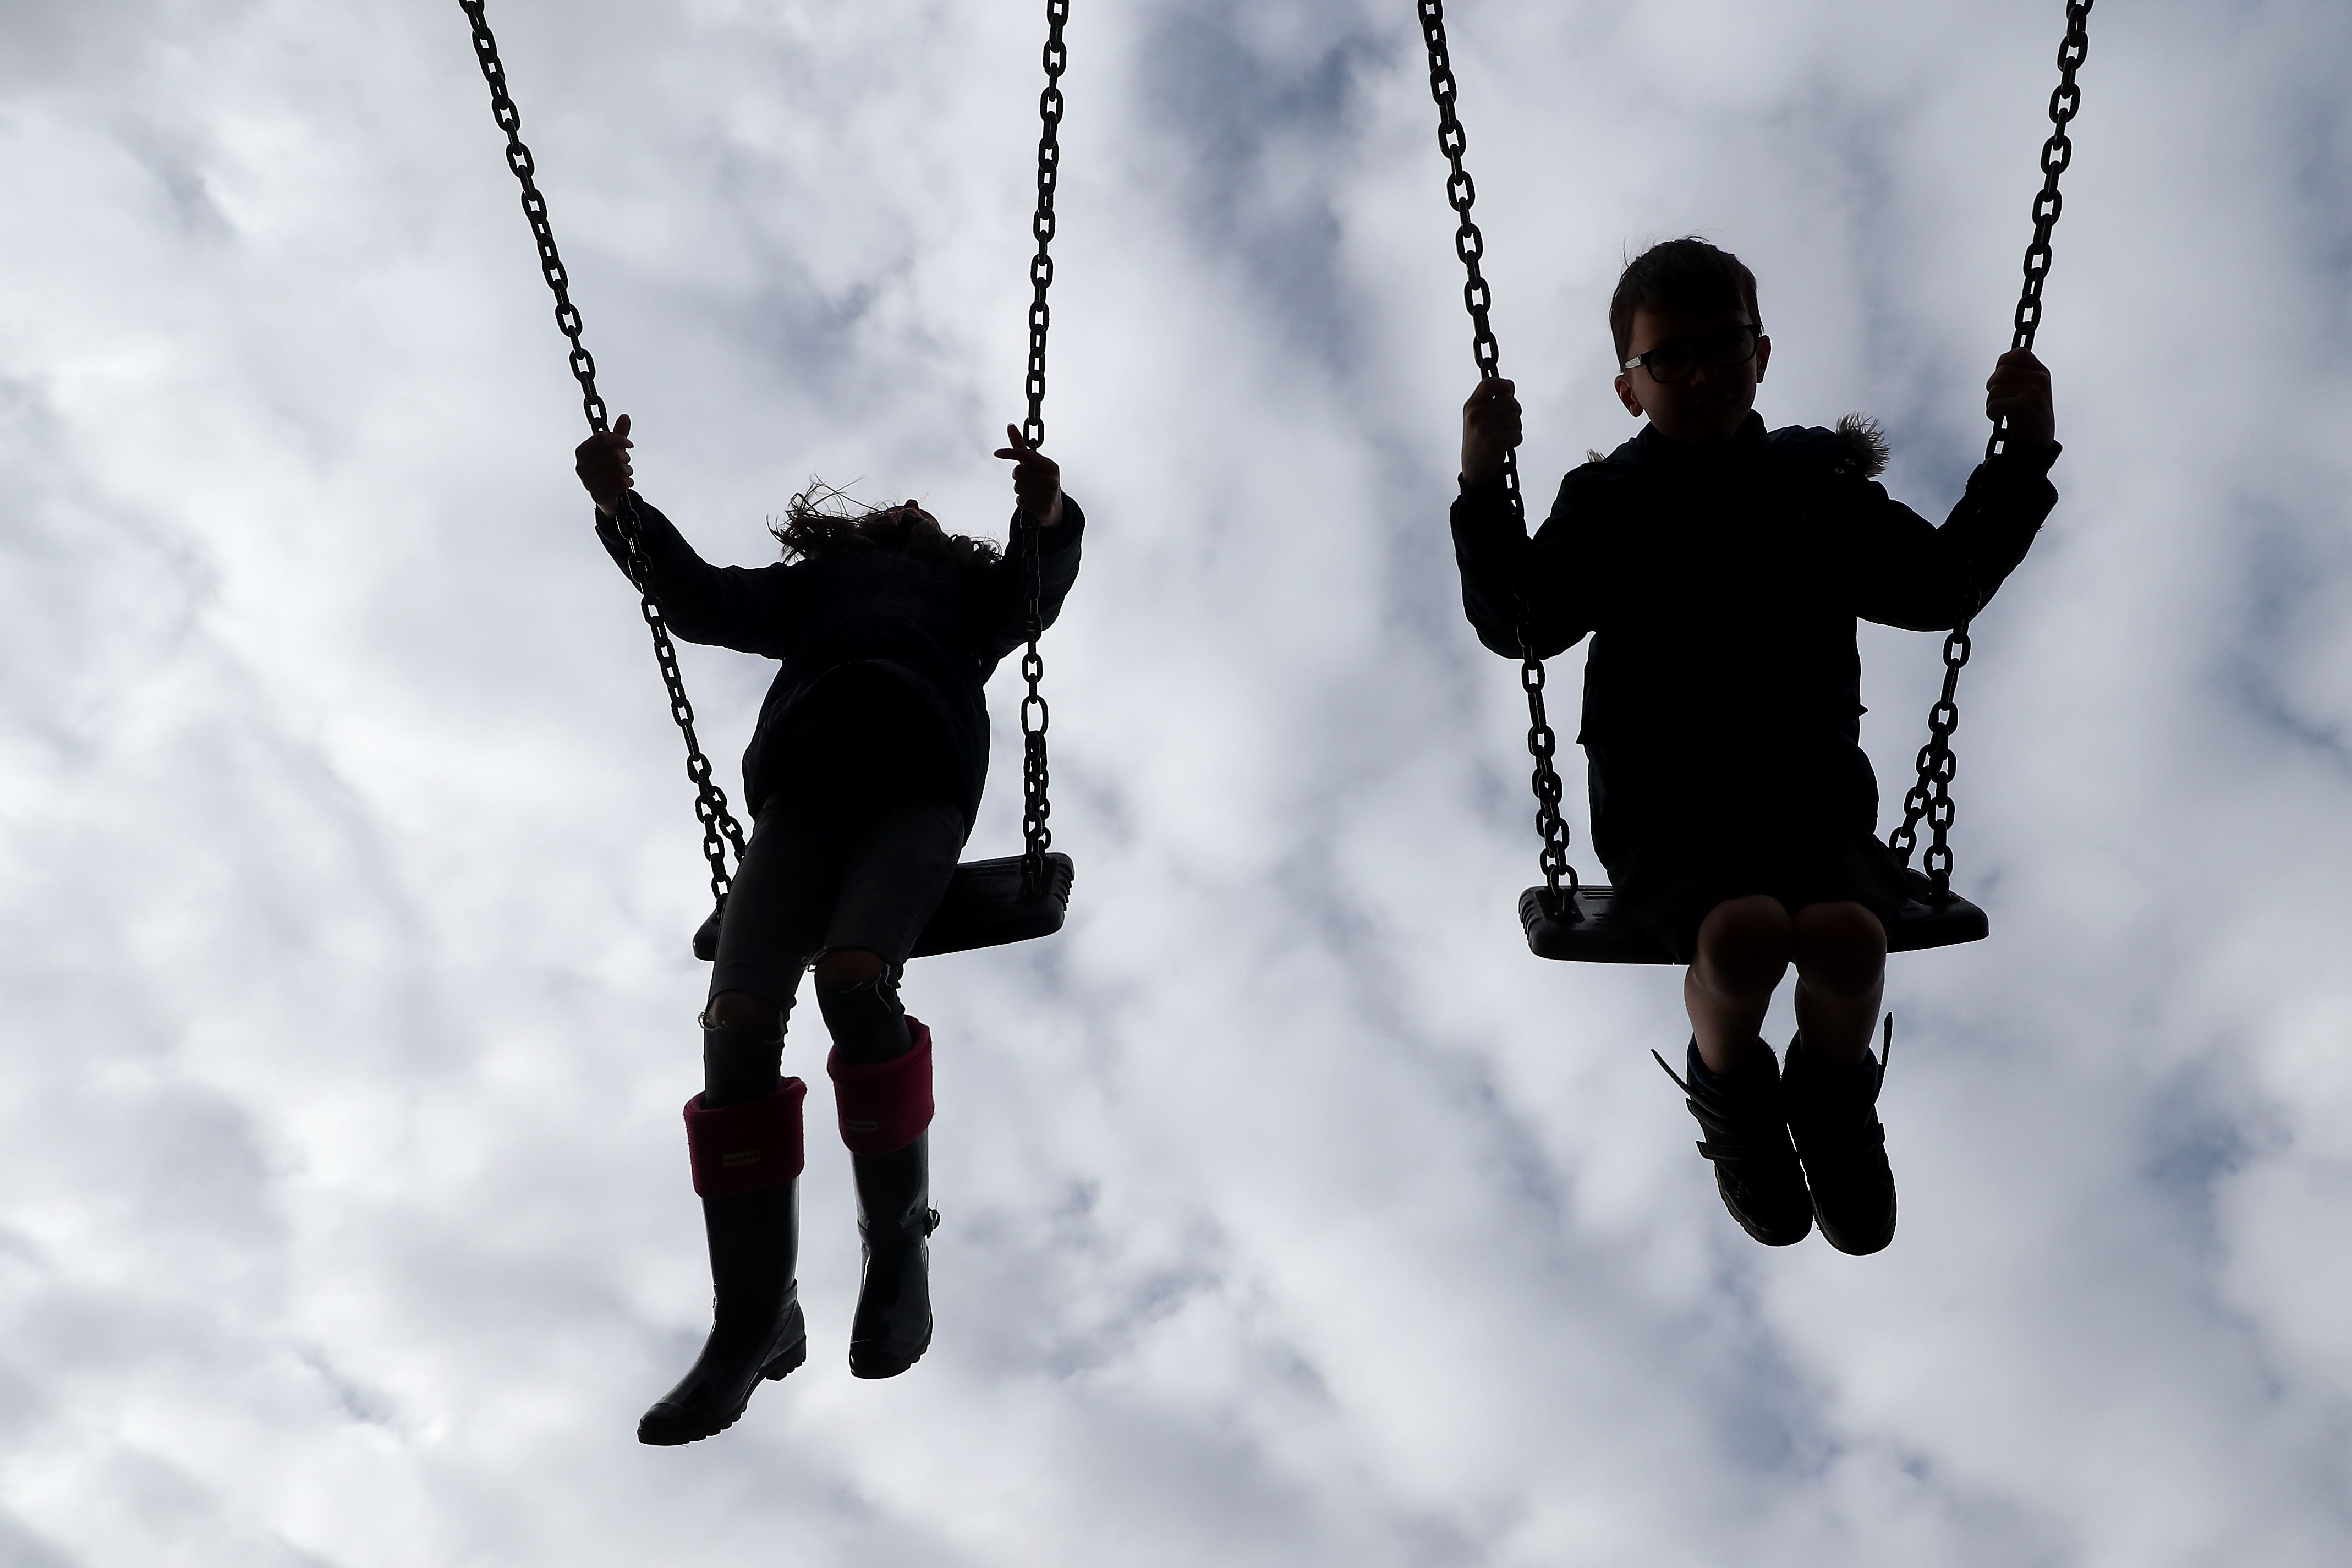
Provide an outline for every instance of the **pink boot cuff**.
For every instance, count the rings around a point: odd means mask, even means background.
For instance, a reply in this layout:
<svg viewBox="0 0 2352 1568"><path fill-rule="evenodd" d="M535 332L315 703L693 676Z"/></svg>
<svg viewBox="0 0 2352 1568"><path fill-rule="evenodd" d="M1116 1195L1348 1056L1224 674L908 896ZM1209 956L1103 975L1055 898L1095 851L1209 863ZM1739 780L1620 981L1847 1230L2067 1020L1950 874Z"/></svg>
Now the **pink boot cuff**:
<svg viewBox="0 0 2352 1568"><path fill-rule="evenodd" d="M930 1032L911 1016L906 1019L914 1046L903 1055L881 1064L845 1063L836 1048L828 1058L827 1070L835 1084L841 1136L845 1146L855 1154L884 1154L905 1148L927 1129L933 1116Z"/></svg>
<svg viewBox="0 0 2352 1568"><path fill-rule="evenodd" d="M784 1185L798 1178L804 1165L802 1110L807 1085L798 1078L783 1078L774 1093L758 1100L714 1108L704 1108L698 1093L684 1108L695 1192L703 1198L725 1197Z"/></svg>

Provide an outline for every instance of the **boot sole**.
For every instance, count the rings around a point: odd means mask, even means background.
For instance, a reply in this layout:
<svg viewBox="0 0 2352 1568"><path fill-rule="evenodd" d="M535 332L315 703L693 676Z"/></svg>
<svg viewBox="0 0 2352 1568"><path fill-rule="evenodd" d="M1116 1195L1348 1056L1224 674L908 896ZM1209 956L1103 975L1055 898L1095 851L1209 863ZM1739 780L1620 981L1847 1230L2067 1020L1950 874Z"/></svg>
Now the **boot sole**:
<svg viewBox="0 0 2352 1568"><path fill-rule="evenodd" d="M901 1374L920 1361L929 1349L930 1342L928 1336L924 1342L902 1362L892 1363L869 1359L861 1360L856 1344L852 1347L849 1364L853 1376L863 1380L883 1380Z"/></svg>
<svg viewBox="0 0 2352 1568"><path fill-rule="evenodd" d="M804 1332L766 1362L759 1380L755 1380L743 1397L722 1420L688 1423L681 1418L674 1424L656 1422L653 1411L640 1421L637 1439L646 1446L682 1446L719 1435L733 1426L747 1410L750 1397L761 1380L779 1381L806 1363L807 1341Z"/></svg>

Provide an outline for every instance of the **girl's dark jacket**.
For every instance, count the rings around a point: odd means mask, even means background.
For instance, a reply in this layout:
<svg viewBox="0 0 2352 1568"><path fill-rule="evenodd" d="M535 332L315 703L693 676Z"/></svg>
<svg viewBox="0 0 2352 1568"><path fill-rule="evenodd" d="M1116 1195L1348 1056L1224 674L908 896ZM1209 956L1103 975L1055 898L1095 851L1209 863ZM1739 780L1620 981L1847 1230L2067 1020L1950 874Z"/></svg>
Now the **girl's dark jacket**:
<svg viewBox="0 0 2352 1568"><path fill-rule="evenodd" d="M937 721L950 788L969 826L978 812L987 768L990 726L982 686L1001 658L1027 639L1025 595L1012 562L973 574L882 548L838 558L780 563L754 568L712 566L702 560L660 511L641 499L635 502L648 572L645 585L676 637L781 660L743 760L746 808L755 816L772 792L796 774L823 770L824 759L794 755L818 681L835 670L888 674L905 686ZM1052 625L1077 572L1085 518L1077 503L1065 496L1063 520L1042 535L1039 611L1044 625ZM600 515L596 531L618 564L625 560L617 530Z"/></svg>
<svg viewBox="0 0 2352 1568"><path fill-rule="evenodd" d="M1885 459L1874 437L1861 426L1770 431L1753 412L1731 439L1702 447L1672 441L1650 426L1609 456L1568 473L1549 516L1531 541L1514 522L1500 482L1466 488L1452 507L1452 526L1468 617L1489 649L1519 656L1518 604L1524 599L1531 651L1548 658L1591 635L1580 732L1591 765L1596 847L1609 859L1612 838L1660 830L1674 818L1748 802L1766 814L1869 829L1876 812L1876 785L1858 741L1861 712L1857 618L1917 630L1950 628L1973 617L2022 558L2057 497L2046 476L2059 448L2009 452L1979 466L1941 529L1891 498L1873 479Z"/></svg>

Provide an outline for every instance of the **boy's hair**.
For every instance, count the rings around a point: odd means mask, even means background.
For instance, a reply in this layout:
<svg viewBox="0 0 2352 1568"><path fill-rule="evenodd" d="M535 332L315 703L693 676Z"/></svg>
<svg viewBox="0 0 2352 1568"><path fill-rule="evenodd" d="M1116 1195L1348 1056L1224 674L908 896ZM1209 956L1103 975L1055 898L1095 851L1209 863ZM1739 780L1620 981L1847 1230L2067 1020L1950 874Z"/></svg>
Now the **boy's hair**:
<svg viewBox="0 0 2352 1568"><path fill-rule="evenodd" d="M1632 260L1623 270L1611 301L1610 321L1619 365L1628 357L1634 314L1643 306L1664 306L1703 312L1745 309L1760 332L1761 325L1754 274L1735 256L1695 236L1656 244Z"/></svg>
<svg viewBox="0 0 2352 1568"><path fill-rule="evenodd" d="M813 477L805 489L790 499L782 518L770 520L770 530L782 546L786 558L810 561L837 559L877 550L898 551L916 559L969 573L982 573L998 564L1002 552L990 542L945 532L936 521L909 506L872 507L860 502L842 489Z"/></svg>

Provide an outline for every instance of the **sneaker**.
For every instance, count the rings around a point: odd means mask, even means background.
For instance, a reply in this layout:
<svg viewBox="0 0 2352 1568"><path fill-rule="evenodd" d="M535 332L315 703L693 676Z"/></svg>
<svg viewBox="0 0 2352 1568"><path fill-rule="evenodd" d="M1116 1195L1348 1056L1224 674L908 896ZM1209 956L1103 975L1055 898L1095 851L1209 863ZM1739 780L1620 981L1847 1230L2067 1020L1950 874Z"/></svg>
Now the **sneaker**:
<svg viewBox="0 0 2352 1568"><path fill-rule="evenodd" d="M1888 1016L1881 1055L1847 1067L1825 1064L1805 1053L1801 1036L1789 1047L1783 1086L1790 1126L1811 1192L1814 1215L1824 1238L1841 1251L1863 1256L1883 1249L1891 1242L1896 1225L1896 1192L1885 1149L1885 1131L1874 1109L1891 1046L1892 1018Z"/></svg>
<svg viewBox="0 0 2352 1568"><path fill-rule="evenodd" d="M1687 1079L1676 1076L1655 1051L1653 1058L1685 1093L1686 1105L1706 1135L1696 1147L1713 1164L1719 1194L1730 1215L1756 1240L1769 1246L1789 1246L1803 1240L1813 1224L1814 1211L1783 1112L1780 1068L1760 1040L1748 1066L1731 1075L1715 1075L1701 1061L1694 1037L1686 1055Z"/></svg>

